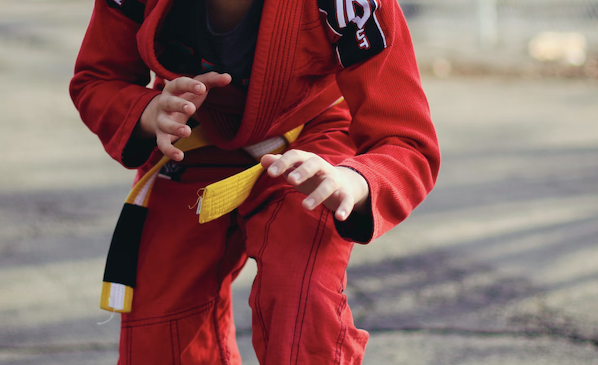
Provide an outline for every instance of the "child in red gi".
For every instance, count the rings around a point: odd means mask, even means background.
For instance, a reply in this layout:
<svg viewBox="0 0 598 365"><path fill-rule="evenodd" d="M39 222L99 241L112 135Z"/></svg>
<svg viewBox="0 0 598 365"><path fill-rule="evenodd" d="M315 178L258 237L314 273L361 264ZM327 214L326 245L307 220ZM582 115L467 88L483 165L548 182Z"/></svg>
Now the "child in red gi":
<svg viewBox="0 0 598 365"><path fill-rule="evenodd" d="M150 195L140 244L132 311L122 315L119 364L240 364L231 309L231 284L249 256L256 260L258 269L249 300L252 311L253 344L260 364L361 364L368 336L367 332L356 329L343 291L346 283L345 271L354 242L369 243L405 219L433 187L440 164L439 150L425 95L422 91L408 29L396 0L96 0L94 11L78 57L70 92L84 122L100 139L109 155L128 168L138 168L138 180L164 155L172 159L161 170ZM303 124L301 135L280 154L267 154L260 159L267 172L261 175L247 199L236 210L210 222L199 225L194 205L201 189L256 164L248 148L280 136ZM188 136L198 123L213 145L184 153L172 144ZM147 88L151 70L157 75L153 88Z"/></svg>

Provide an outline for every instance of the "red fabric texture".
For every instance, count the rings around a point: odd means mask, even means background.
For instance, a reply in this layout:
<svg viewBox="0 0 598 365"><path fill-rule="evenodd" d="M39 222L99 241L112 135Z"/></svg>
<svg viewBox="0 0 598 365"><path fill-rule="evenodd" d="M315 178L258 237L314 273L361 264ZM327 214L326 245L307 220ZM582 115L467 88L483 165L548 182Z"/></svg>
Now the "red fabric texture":
<svg viewBox="0 0 598 365"><path fill-rule="evenodd" d="M252 329L254 349L261 364L303 364L310 365L333 364L361 364L368 336L367 332L356 329L344 293L345 271L353 244L344 240L335 232L330 211L320 208L306 214L296 214L304 197L288 185L265 202L264 208L254 215L238 218L238 225L231 221L234 215L197 227L193 210L180 209L177 205L188 203L202 183L184 184L158 179L157 194L152 195L144 238L132 313L122 315L119 365L149 364L224 364L237 365L241 363L235 339L231 305L230 282L246 259L245 253L257 261L258 274L252 287L249 301L253 311ZM175 200L170 196L169 190L174 187L187 193Z"/></svg>
<svg viewBox="0 0 598 365"><path fill-rule="evenodd" d="M138 278L132 313L123 316L119 364L238 364L230 302L230 283L248 255L256 259L259 271L249 299L253 312L253 343L261 364L360 364L368 334L355 328L344 295L344 274L353 241L370 242L406 218L434 186L440 163L439 148L420 80L406 23L395 0L378 0L377 20L385 35L388 48L364 62L344 69L339 63L332 44L337 40L330 32L316 0L265 0L251 78L240 127L234 136L221 131L230 131L211 94L196 115L220 153L211 155L208 148L191 154L194 161L207 161L216 156L224 167L191 167L183 176L180 183L159 179L152 193L140 254ZM156 59L156 35L173 0L146 0L145 20L141 26L106 4L106 0L96 0L94 12L77 60L69 92L85 123L100 139L109 155L121 163L135 126L148 102L161 91L146 88L151 70L160 78L173 79L180 76L163 68ZM197 189L240 170L226 166L228 157L231 164L248 162L237 149L288 131L307 122L301 137L291 147L317 153L331 163L352 168L366 179L370 188L371 225L365 234L354 234L365 225L352 223L344 240L338 233L345 230L324 207L307 213L300 204L304 196L281 180L262 176L245 203L232 214L200 226L195 213L186 206L195 204ZM139 171L142 175L159 154L155 153ZM327 110L342 94L347 102Z"/></svg>
<svg viewBox="0 0 598 365"><path fill-rule="evenodd" d="M202 225L198 224L195 209L188 209L195 203L197 190L238 171L242 168L225 166L239 160L238 151L222 151L219 156L221 167L192 167L183 174L180 183L158 177L149 202L147 219L141 243L137 280L131 314L123 314L119 365L154 364L240 364L232 315L230 285L249 256L257 261L258 273L251 290L249 301L253 314L252 323L253 343L260 364L361 364L368 336L367 332L356 329L343 291L346 284L345 273L353 244L341 238L334 228L332 213L323 206L309 213L300 206L304 196L280 178L274 180L263 175L255 189L263 193L252 196L238 211ZM349 123L345 107L338 106L307 124L302 136L294 144L297 148L316 151L333 164L355 154L347 133ZM196 159L202 154L212 155L212 148L206 148L196 151Z"/></svg>
<svg viewBox="0 0 598 365"><path fill-rule="evenodd" d="M388 47L379 54L360 64L343 69L336 57L327 26L316 0L269 1L265 0L250 84L241 127L235 137L229 140L220 136L213 120L214 111L207 106L199 109L198 117L218 147L230 150L261 141L267 137L281 134L310 120L325 109L342 94L347 101L352 117L350 135L358 149L358 156L350 157L342 163L363 175L369 184L374 225L373 233L366 242L378 237L406 218L434 186L441 158L426 99L420 84L419 75L407 25L395 0L382 0L376 17L385 34ZM111 156L122 163L122 153L145 106L159 92L145 88L149 68L165 79L172 79L180 76L167 70L158 63L155 53L155 36L173 0L147 0L146 19L141 26L126 17L116 9L107 7L106 0L96 0L94 12L77 61L71 87L71 95L85 123L97 134Z"/></svg>

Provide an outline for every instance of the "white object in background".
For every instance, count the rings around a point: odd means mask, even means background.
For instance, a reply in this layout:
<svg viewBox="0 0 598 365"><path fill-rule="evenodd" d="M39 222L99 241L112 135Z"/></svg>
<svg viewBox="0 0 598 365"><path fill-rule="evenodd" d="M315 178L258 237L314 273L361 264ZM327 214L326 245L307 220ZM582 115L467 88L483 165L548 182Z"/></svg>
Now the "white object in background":
<svg viewBox="0 0 598 365"><path fill-rule="evenodd" d="M587 60L586 54L587 42L586 38L582 33L576 32L552 32L548 31L540 33L531 40L528 45L528 51L530 56L540 61L560 61L567 64L575 66L582 66Z"/></svg>

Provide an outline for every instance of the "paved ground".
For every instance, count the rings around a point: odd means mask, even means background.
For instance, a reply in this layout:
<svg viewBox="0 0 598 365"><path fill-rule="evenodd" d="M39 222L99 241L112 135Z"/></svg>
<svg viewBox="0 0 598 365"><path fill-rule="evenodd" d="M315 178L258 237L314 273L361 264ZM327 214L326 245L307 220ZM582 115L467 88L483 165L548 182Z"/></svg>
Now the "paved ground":
<svg viewBox="0 0 598 365"><path fill-rule="evenodd" d="M423 78L442 145L444 161L438 186L428 199L405 223L367 247L357 247L349 271L349 298L357 325L371 332L365 364L455 365L470 364L598 364L598 141L598 85L580 80L575 81L480 78ZM104 256L123 198L127 193L131 175L103 154L100 144L83 126L68 99L67 86L76 52L89 16L89 1L60 0L11 2L0 0L0 156L0 364L115 364L119 320L98 327L109 315L97 308ZM258 364L252 353L247 298L254 268L250 264L234 286L240 347L246 364Z"/></svg>

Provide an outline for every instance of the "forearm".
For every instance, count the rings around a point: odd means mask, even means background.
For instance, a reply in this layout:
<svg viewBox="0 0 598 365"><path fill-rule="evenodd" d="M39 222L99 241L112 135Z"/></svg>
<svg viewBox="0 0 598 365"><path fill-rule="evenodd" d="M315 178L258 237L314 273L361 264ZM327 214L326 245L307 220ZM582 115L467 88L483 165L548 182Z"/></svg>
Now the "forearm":
<svg viewBox="0 0 598 365"><path fill-rule="evenodd" d="M83 121L99 138L110 156L128 168L123 159L124 150L146 107L159 91L146 88L150 78L150 71L141 58L137 49L136 35L139 29L139 24L127 18L118 11L108 7L105 0L96 0L93 14L79 53L75 66L75 73L70 85L71 97L80 114Z"/></svg>
<svg viewBox="0 0 598 365"><path fill-rule="evenodd" d="M388 46L365 62L344 69L337 74L337 81L351 112L352 120L349 133L357 148L357 155L338 164L356 170L366 180L369 187L369 201L372 217L372 232L366 243L381 235L405 219L425 198L435 183L440 164L439 148L426 97L422 89L414 53L406 23L396 3L388 1L377 14L379 23L385 35Z"/></svg>

